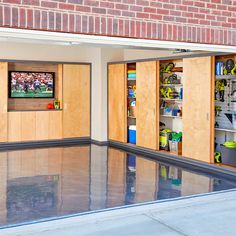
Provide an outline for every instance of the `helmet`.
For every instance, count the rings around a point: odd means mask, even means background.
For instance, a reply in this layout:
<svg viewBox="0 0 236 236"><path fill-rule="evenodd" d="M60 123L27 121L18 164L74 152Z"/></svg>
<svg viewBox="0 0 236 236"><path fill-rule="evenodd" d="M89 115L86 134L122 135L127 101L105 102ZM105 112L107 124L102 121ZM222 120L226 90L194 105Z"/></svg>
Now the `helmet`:
<svg viewBox="0 0 236 236"><path fill-rule="evenodd" d="M233 59L228 59L226 62L226 66L225 67L228 73L230 73L233 68L234 68L234 64L235 64Z"/></svg>

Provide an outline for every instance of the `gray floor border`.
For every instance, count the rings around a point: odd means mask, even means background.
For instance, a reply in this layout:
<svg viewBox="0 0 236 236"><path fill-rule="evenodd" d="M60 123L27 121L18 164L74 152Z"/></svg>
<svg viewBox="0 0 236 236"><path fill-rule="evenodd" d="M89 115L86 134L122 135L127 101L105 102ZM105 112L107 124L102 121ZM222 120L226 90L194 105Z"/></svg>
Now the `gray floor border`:
<svg viewBox="0 0 236 236"><path fill-rule="evenodd" d="M167 163L171 165L176 165L182 168L186 168L190 170L206 174L208 174L225 178L231 180L236 180L236 172L235 170L226 168L222 166L218 166L213 164L209 164L204 162L199 161L184 157L178 157L174 155L168 154L167 154L149 149L140 147L133 145L113 141L109 141L109 146L115 148L119 149L136 154L136 155L140 155L144 156L148 158L157 160L160 162Z"/></svg>

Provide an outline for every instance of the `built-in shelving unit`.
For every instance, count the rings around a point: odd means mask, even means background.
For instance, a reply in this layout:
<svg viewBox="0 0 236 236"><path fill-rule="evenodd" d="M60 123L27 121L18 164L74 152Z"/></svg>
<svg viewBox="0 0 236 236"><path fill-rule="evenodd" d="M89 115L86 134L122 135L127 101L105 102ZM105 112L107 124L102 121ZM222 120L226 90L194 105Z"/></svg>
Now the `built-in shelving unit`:
<svg viewBox="0 0 236 236"><path fill-rule="evenodd" d="M236 74L232 74L232 71L226 68L227 62L229 60L233 61L236 65L236 58L233 54L232 57L228 56L220 56L216 57L215 85L215 146L215 150L216 156L220 153L222 158L222 162L226 164L230 164L224 162L226 158L230 157L235 154L231 154L230 148L226 153L222 145L226 142L236 141Z"/></svg>
<svg viewBox="0 0 236 236"><path fill-rule="evenodd" d="M129 63L125 66L127 66L127 119L128 139L127 139L129 143L131 143L135 144L133 137L134 134L136 129L136 63ZM131 137L132 135L132 139Z"/></svg>
<svg viewBox="0 0 236 236"><path fill-rule="evenodd" d="M173 146L174 148L174 154L181 155L182 145L182 137L180 142L176 142L171 138L172 134L176 134L177 133L182 132L182 119L183 85L183 60L173 60L171 61L161 61L160 64L160 125L161 123L160 132L160 150L162 151L173 152Z"/></svg>

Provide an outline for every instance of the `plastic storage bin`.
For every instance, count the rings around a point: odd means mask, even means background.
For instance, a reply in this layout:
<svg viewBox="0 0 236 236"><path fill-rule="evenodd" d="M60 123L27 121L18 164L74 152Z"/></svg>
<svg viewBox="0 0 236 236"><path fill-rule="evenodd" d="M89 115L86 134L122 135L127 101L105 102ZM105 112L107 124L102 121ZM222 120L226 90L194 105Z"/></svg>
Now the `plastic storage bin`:
<svg viewBox="0 0 236 236"><path fill-rule="evenodd" d="M222 145L221 146L221 153L222 163L228 165L236 167L236 148L229 148Z"/></svg>
<svg viewBox="0 0 236 236"><path fill-rule="evenodd" d="M169 144L169 148L171 153L179 155L182 155L182 142L171 141L170 139Z"/></svg>
<svg viewBox="0 0 236 236"><path fill-rule="evenodd" d="M135 125L131 125L130 127L129 125L128 134L128 142L134 144L136 144L136 126Z"/></svg>

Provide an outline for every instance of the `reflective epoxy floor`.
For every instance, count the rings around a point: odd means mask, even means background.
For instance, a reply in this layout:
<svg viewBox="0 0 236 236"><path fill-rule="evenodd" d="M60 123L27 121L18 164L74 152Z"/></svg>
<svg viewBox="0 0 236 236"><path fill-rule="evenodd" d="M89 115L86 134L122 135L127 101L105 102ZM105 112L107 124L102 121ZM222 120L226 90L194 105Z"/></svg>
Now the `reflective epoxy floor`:
<svg viewBox="0 0 236 236"><path fill-rule="evenodd" d="M81 146L23 150L18 151L0 152L0 224L1 226L33 221L53 217L62 216L89 211L142 202L171 198L234 188L236 187L236 183L221 179L195 173L187 170L164 164L138 156L132 155L116 149L91 145L93 146Z"/></svg>

